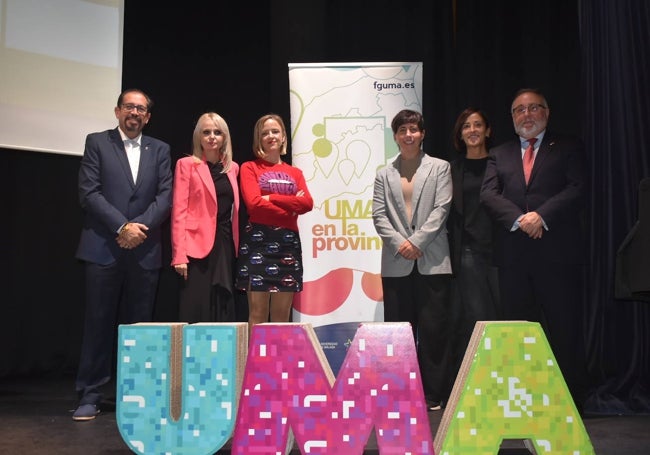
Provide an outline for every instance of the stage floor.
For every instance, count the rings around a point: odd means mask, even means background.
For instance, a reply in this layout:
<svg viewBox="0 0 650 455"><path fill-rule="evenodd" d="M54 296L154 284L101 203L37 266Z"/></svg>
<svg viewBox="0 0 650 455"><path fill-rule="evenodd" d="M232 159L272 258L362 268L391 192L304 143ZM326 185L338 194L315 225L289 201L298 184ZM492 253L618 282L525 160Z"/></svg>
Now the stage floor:
<svg viewBox="0 0 650 455"><path fill-rule="evenodd" d="M0 454L45 454L50 455L63 454L67 455L84 454L116 455L132 453L123 441L118 431L114 410L109 404L95 420L84 422L74 422L71 417L76 403L73 380L69 378L35 380L0 379ZM648 455L650 451L650 415L635 415L631 416L586 416L583 420L597 455ZM498 454L503 455L521 455L530 454L521 441L506 441ZM434 437L442 415L442 411L428 413ZM363 454L379 454L373 433ZM230 454L227 446L217 454ZM295 448L291 454L300 454Z"/></svg>

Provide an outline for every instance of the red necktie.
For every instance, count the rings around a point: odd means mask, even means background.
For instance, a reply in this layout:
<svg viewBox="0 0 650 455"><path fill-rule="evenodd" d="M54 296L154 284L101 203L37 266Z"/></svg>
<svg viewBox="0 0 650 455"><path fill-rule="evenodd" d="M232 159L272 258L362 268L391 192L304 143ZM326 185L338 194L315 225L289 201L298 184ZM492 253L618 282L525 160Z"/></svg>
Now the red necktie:
<svg viewBox="0 0 650 455"><path fill-rule="evenodd" d="M526 184L528 184L533 165L534 161L534 145L538 138L530 138L528 147L524 153L523 162L524 175Z"/></svg>

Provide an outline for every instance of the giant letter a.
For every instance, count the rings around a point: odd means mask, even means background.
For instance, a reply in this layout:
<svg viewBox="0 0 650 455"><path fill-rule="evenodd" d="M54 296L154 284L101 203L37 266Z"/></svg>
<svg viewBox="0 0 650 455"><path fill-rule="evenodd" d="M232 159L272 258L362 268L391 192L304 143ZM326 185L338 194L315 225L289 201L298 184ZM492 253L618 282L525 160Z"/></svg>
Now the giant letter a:
<svg viewBox="0 0 650 455"><path fill-rule="evenodd" d="M492 455L498 453L501 442L506 439L528 440L535 446L537 454L554 455L594 455L593 448L544 333L539 323L518 321L485 322L480 320L476 325L450 398L436 435L436 449L440 455Z"/></svg>

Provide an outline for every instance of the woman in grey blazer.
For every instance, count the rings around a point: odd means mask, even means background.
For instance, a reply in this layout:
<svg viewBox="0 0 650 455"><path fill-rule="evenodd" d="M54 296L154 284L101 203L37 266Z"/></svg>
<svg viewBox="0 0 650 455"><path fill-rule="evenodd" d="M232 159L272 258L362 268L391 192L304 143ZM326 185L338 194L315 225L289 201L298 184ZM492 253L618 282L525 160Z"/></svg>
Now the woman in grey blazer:
<svg viewBox="0 0 650 455"><path fill-rule="evenodd" d="M382 284L384 300L384 320L388 322L407 321L411 323L414 333L425 396L430 410L441 409L451 391L448 311L451 268L446 223L452 196L452 185L449 162L425 155L421 147L425 134L424 123L421 113L410 110L402 110L393 118L391 126L400 154L393 162L378 171L375 179L372 212L375 229L383 241L381 265Z"/></svg>

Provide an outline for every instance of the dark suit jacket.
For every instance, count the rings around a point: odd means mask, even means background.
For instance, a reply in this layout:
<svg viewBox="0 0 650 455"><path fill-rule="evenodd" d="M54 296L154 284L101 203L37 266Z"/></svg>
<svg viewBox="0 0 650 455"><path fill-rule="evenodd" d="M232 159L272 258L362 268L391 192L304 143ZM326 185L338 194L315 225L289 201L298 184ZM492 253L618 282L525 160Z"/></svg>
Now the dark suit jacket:
<svg viewBox="0 0 650 455"><path fill-rule="evenodd" d="M118 230L126 221L145 224L149 229L145 242L131 251L143 269L161 268L162 262L160 226L170 213L172 182L170 151L169 145L159 140L143 135L141 141L141 152L137 183L134 182L121 136L117 128L102 132L89 134L86 139L85 149L79 172L79 196L81 205L85 212L83 228L76 256L80 259L102 265L111 264L127 251L119 247L116 240Z"/></svg>
<svg viewBox="0 0 650 455"><path fill-rule="evenodd" d="M586 168L583 145L578 139L554 134L547 130L536 156L528 187L524 179L520 142L518 138L491 150L481 193L481 201L490 215L497 224L495 240L494 258L496 265L516 265L525 260L566 263L581 263L584 259L584 237L582 233L582 213L586 189L585 174ZM510 231L518 216L529 211L536 211L543 219L548 229L544 231L541 239L531 239L522 230Z"/></svg>

